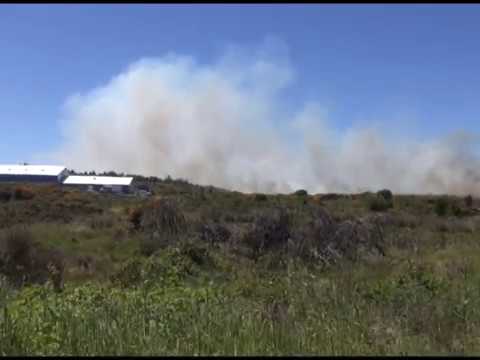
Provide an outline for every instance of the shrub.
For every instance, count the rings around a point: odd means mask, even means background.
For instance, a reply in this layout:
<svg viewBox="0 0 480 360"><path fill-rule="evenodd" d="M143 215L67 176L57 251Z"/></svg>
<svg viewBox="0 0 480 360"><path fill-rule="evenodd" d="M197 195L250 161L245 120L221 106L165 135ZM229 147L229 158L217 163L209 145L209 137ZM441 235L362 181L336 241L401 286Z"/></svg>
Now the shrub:
<svg viewBox="0 0 480 360"><path fill-rule="evenodd" d="M223 243L227 241L232 235L231 231L230 231L224 226L220 224L212 223L206 223L199 226L200 239L212 245L219 243Z"/></svg>
<svg viewBox="0 0 480 360"><path fill-rule="evenodd" d="M129 260L114 274L109 278L114 284L124 288L129 287L135 285L139 283L142 277L142 271L143 260L136 258L132 258L134 259Z"/></svg>
<svg viewBox="0 0 480 360"><path fill-rule="evenodd" d="M12 195L10 191L1 190L3 191L0 191L0 202L7 202L11 200Z"/></svg>
<svg viewBox="0 0 480 360"><path fill-rule="evenodd" d="M388 210L388 209L393 207L393 206L392 202L387 200L382 196L377 196L370 199L369 204L369 209L372 211L377 211L379 212Z"/></svg>
<svg viewBox="0 0 480 360"><path fill-rule="evenodd" d="M173 200L165 199L161 199L159 200L155 200L147 204L142 210L141 222L140 223L141 230L149 232L161 232L177 236L186 226L186 222L185 218L178 208L176 204Z"/></svg>
<svg viewBox="0 0 480 360"><path fill-rule="evenodd" d="M147 259L134 257L121 266L122 267L110 276L110 280L113 284L123 288L144 286L148 284L152 285L156 283L163 286L176 284L182 278L192 272L192 262L188 256L183 255L179 249L175 248L168 248L161 254L157 256L152 256Z"/></svg>
<svg viewBox="0 0 480 360"><path fill-rule="evenodd" d="M467 195L469 196L465 197L464 202L465 200L465 205L469 208L471 208L473 205L473 199L471 195Z"/></svg>
<svg viewBox="0 0 480 360"><path fill-rule="evenodd" d="M119 225L118 225L114 227L113 232L113 239L118 242L125 240L128 236L128 234L127 230L123 227Z"/></svg>
<svg viewBox="0 0 480 360"><path fill-rule="evenodd" d="M302 189L298 190L294 193L297 196L308 196L308 192L306 190Z"/></svg>
<svg viewBox="0 0 480 360"><path fill-rule="evenodd" d="M34 196L34 194L32 190L28 188L19 186L15 188L14 192L14 196L16 200L29 200L33 198Z"/></svg>
<svg viewBox="0 0 480 360"><path fill-rule="evenodd" d="M447 214L448 204L448 200L442 197L436 200L434 206L434 210L437 216L444 216Z"/></svg>
<svg viewBox="0 0 480 360"><path fill-rule="evenodd" d="M90 218L88 222L90 227L93 229L97 229L112 228L114 224L114 217L110 214L104 214Z"/></svg>
<svg viewBox="0 0 480 360"><path fill-rule="evenodd" d="M37 283L43 283L50 278L56 291L63 289L63 279L65 264L63 254L57 251L40 248L35 244L31 233L27 228L21 227L14 227L7 230L0 239L0 245L2 249L0 260L0 272L4 274L13 284L18 285Z"/></svg>
<svg viewBox="0 0 480 360"><path fill-rule="evenodd" d="M387 189L384 189L377 192L377 196L383 197L386 201L393 201L393 195L391 191Z"/></svg>
<svg viewBox="0 0 480 360"><path fill-rule="evenodd" d="M180 252L182 255L187 256L195 263L199 265L204 265L202 264L210 263L211 261L208 251L205 247L197 245L192 241L186 241L181 244Z"/></svg>
<svg viewBox="0 0 480 360"><path fill-rule="evenodd" d="M462 216L464 213L462 209L457 205L456 204L452 204L451 208L452 212L453 215L457 217Z"/></svg>
<svg viewBox="0 0 480 360"><path fill-rule="evenodd" d="M168 240L161 239L159 236L149 236L143 235L140 239L140 253L145 256L150 256L154 254L159 248L167 244Z"/></svg>
<svg viewBox="0 0 480 360"><path fill-rule="evenodd" d="M267 201L267 196L264 194L255 194L255 201Z"/></svg>
<svg viewBox="0 0 480 360"><path fill-rule="evenodd" d="M179 210L174 201L166 199L155 200L149 203L143 208L140 223L140 230L146 234L142 237L141 248L142 253L146 255L150 255L158 249L177 241L182 232L186 231L186 221L184 216Z"/></svg>
<svg viewBox="0 0 480 360"><path fill-rule="evenodd" d="M33 240L32 235L25 227L14 227L9 229L5 232L0 240L2 250L2 257L5 263L10 262L26 267L29 261L33 246Z"/></svg>
<svg viewBox="0 0 480 360"><path fill-rule="evenodd" d="M129 211L128 220L133 226L133 227L135 230L139 230L140 229L142 214L143 216L143 212L142 208L139 207Z"/></svg>
<svg viewBox="0 0 480 360"><path fill-rule="evenodd" d="M264 250L275 248L285 247L290 236L290 217L288 213L281 208L275 215L265 215L258 218L255 223L254 227L250 232L246 234L244 241L246 245L250 248L255 259L262 254Z"/></svg>
<svg viewBox="0 0 480 360"><path fill-rule="evenodd" d="M333 200L337 200L341 198L342 196L342 195L334 193L329 193L320 196L320 200L324 201Z"/></svg>

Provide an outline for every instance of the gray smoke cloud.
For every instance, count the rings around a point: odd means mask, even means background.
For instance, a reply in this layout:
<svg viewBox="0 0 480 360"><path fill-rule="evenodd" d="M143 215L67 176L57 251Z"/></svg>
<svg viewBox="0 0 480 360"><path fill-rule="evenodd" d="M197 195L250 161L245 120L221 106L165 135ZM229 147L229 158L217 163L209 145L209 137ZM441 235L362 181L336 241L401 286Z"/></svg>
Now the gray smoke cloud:
<svg viewBox="0 0 480 360"><path fill-rule="evenodd" d="M374 128L352 128L341 133L328 123L321 104L310 102L291 112L281 94L292 84L295 74L288 58L288 49L280 42L268 41L260 49L249 53L232 47L214 64L200 64L191 57L172 54L159 58L142 59L104 85L89 92L70 97L65 106L63 145L54 154L55 159L76 170L114 171L152 176L183 178L195 183L248 192L284 193L303 188L313 193L328 192L354 192L387 188L397 193L419 193L480 194L480 161L473 149L479 140L468 133L459 133L434 141L412 141L393 137Z"/></svg>

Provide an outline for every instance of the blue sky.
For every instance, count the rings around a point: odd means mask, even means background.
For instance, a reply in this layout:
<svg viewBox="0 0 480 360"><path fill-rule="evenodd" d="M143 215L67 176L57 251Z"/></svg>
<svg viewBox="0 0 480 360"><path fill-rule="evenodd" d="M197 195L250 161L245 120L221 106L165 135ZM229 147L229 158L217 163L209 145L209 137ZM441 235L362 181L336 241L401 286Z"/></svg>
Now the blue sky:
<svg viewBox="0 0 480 360"><path fill-rule="evenodd" d="M434 138L459 129L479 133L480 57L480 5L191 5L120 5L0 5L0 131L4 137L0 145L0 162L17 162L32 159L35 154L50 151L61 143L60 117L63 104L70 95L102 85L140 58L162 56L171 51L192 56L200 63L209 63L219 58L227 45L254 46L267 36L274 36L285 42L289 48L290 60L296 75L294 84L288 90L288 97L293 105L312 100L318 101L328 109L330 121L339 129L375 121L385 128L411 130L411 136L418 138Z"/></svg>

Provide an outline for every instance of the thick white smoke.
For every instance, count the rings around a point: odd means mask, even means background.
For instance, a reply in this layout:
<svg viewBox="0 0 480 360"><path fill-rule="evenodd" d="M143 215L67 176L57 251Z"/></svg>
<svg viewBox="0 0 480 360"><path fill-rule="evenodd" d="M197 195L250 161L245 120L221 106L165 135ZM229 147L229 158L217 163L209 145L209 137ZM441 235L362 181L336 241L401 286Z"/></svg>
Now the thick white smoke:
<svg viewBox="0 0 480 360"><path fill-rule="evenodd" d="M282 48L275 47L242 57L238 50L231 50L214 65L201 65L189 57L172 55L139 61L105 85L88 93L72 96L66 104L65 142L56 154L56 159L77 170L114 171L164 177L185 178L195 183L248 192L288 192L300 188L313 192L352 192L385 188L401 193L425 193L480 194L480 160L467 145L475 142L464 134L429 143L389 139L373 128L353 129L341 134L326 124L320 104L308 103L292 115L281 96L293 79L294 73Z"/></svg>

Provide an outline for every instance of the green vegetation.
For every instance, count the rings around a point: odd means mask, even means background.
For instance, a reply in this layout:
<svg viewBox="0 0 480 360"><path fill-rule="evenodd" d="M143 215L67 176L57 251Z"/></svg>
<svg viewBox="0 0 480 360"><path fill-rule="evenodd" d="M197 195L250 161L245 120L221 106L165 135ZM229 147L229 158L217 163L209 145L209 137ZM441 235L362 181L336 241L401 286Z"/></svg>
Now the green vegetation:
<svg viewBox="0 0 480 360"><path fill-rule="evenodd" d="M295 195L300 196L308 196L308 192L306 190L302 189L298 190L295 193Z"/></svg>
<svg viewBox="0 0 480 360"><path fill-rule="evenodd" d="M47 186L0 186L0 355L406 355L480 355L480 349L480 214L476 213L477 199L427 196L395 196L389 191L349 195L333 194L249 195L193 185L183 180L161 179L145 179L155 196L147 199L93 194Z"/></svg>

